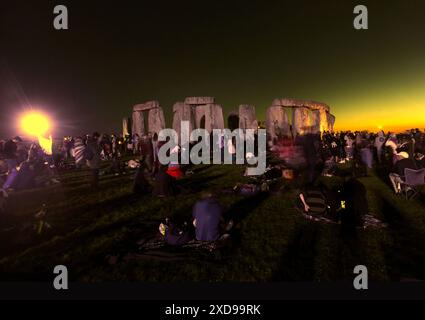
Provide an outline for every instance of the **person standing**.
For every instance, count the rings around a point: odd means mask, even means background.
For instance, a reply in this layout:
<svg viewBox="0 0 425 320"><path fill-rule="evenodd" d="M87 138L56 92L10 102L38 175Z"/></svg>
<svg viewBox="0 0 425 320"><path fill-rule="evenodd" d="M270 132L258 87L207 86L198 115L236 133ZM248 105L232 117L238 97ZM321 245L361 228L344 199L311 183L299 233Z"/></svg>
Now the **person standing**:
<svg viewBox="0 0 425 320"><path fill-rule="evenodd" d="M9 189L12 185L13 181L17 174L18 159L17 152L17 143L16 138L11 140L6 141L3 147L3 153L7 167L7 179L5 183L3 184L2 189L5 190Z"/></svg>
<svg viewBox="0 0 425 320"><path fill-rule="evenodd" d="M376 149L378 162L381 163L382 161L383 152L383 148L385 144L385 140L386 140L384 132L382 131L383 130L379 131L377 136L376 137L374 142L374 146Z"/></svg>
<svg viewBox="0 0 425 320"><path fill-rule="evenodd" d="M153 145L150 136L146 134L144 134L141 139L139 143L140 147L140 152L141 156L140 159L141 163L144 163L146 168L151 175L153 171L153 163L154 159L153 152Z"/></svg>
<svg viewBox="0 0 425 320"><path fill-rule="evenodd" d="M102 149L100 141L100 134L96 132L92 136L88 138L86 150L86 159L87 165L91 171L91 187L95 190L97 190L99 186L100 161L100 157Z"/></svg>

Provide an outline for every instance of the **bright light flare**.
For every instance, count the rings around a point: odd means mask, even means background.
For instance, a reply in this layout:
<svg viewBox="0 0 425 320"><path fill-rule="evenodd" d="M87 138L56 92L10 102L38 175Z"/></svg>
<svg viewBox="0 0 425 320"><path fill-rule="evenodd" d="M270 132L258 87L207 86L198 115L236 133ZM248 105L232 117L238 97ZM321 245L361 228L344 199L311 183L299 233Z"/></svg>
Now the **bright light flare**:
<svg viewBox="0 0 425 320"><path fill-rule="evenodd" d="M32 111L23 115L21 119L21 127L24 132L29 135L37 138L40 146L47 155L52 155L52 148L53 142L52 137L50 132L51 126L50 120L46 116L38 112Z"/></svg>
<svg viewBox="0 0 425 320"><path fill-rule="evenodd" d="M38 112L29 112L22 117L21 122L21 127L26 134L36 137L44 136L47 134L51 127L49 119L44 115Z"/></svg>

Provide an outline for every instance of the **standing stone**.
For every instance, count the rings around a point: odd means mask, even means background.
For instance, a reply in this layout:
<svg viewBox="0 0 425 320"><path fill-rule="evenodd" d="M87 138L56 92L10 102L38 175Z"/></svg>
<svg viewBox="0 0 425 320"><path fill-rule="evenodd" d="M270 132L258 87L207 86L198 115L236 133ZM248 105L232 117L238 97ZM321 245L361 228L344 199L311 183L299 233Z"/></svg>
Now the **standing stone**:
<svg viewBox="0 0 425 320"><path fill-rule="evenodd" d="M315 134L319 134L321 131L321 114L320 110L313 110L312 113L312 129L311 133Z"/></svg>
<svg viewBox="0 0 425 320"><path fill-rule="evenodd" d="M328 131L329 129L329 121L328 117L329 111L328 113L326 109L320 109L320 126L321 126L320 130L321 132Z"/></svg>
<svg viewBox="0 0 425 320"><path fill-rule="evenodd" d="M242 129L252 129L257 130L258 128L258 121L257 121L255 108L254 106L246 105L240 105L239 108L239 128Z"/></svg>
<svg viewBox="0 0 425 320"><path fill-rule="evenodd" d="M273 106L267 109L266 122L267 131L269 135L271 140L273 140L279 137L287 137L291 135L288 117L283 107L277 106Z"/></svg>
<svg viewBox="0 0 425 320"><path fill-rule="evenodd" d="M163 110L161 107L157 107L159 108L150 109L148 115L148 132L154 135L155 133L159 135L159 132L164 129L165 129L165 119Z"/></svg>
<svg viewBox="0 0 425 320"><path fill-rule="evenodd" d="M214 104L210 106L211 110L212 121L211 124L210 133L212 133L212 130L217 129L223 130L225 128L225 124L222 106Z"/></svg>
<svg viewBox="0 0 425 320"><path fill-rule="evenodd" d="M298 108L294 108L293 119L293 130L294 136L298 135L302 135L306 134L310 132L311 128L309 113L309 109L308 108L300 107L296 107Z"/></svg>
<svg viewBox="0 0 425 320"><path fill-rule="evenodd" d="M123 136L124 137L129 136L131 135L130 130L130 119L128 118L124 118L122 122L123 130L122 132Z"/></svg>
<svg viewBox="0 0 425 320"><path fill-rule="evenodd" d="M192 107L182 102L177 102L173 107L173 128L178 134L180 138L181 134L181 121L185 121L189 122L189 129L191 133L194 127L194 124L192 112Z"/></svg>
<svg viewBox="0 0 425 320"><path fill-rule="evenodd" d="M140 136L139 137L143 135L145 131L144 124L144 117L143 112L137 111L133 111L132 120L132 133L133 135L137 134Z"/></svg>
<svg viewBox="0 0 425 320"><path fill-rule="evenodd" d="M195 107L194 106L194 111L195 129L200 129L198 128L209 130L211 126L211 110L210 106L204 105L200 105Z"/></svg>
<svg viewBox="0 0 425 320"><path fill-rule="evenodd" d="M329 113L327 113L328 117L328 129L330 132L334 132L334 127L336 119L335 116Z"/></svg>

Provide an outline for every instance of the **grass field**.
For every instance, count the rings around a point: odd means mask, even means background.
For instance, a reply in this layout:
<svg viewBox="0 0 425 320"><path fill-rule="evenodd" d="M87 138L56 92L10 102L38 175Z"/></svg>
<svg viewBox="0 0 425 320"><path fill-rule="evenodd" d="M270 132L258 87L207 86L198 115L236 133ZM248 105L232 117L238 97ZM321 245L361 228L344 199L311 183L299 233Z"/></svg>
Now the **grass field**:
<svg viewBox="0 0 425 320"><path fill-rule="evenodd" d="M370 212L388 224L388 228L359 230L356 235L344 236L339 225L316 223L305 220L293 207L298 190L289 184L281 195L261 194L250 197L238 196L221 192L219 198L227 213L238 217L241 222L235 231L231 245L220 251L220 255L178 252L167 258L140 255L111 264L109 256L122 256L137 252L138 240L156 235L159 222L165 217L190 218L193 205L203 190L223 190L243 181L242 174L244 168L232 166L201 166L194 169L195 174L180 182L189 192L166 199L132 195L131 173L124 176L101 176L101 189L97 192L90 191L87 171L61 173L61 184L12 194L7 209L7 214L0 218L0 281L22 281L51 280L54 266L61 264L68 266L71 280L92 282L105 281L178 281L243 282L287 281L332 281L352 279L354 266L361 264L367 265L371 280L385 281L425 280L425 205L423 193L416 199L410 201L394 196L389 186L374 172L361 180L367 188ZM38 234L33 230L35 215L44 203L47 208L46 221L53 227ZM329 183L339 183L338 178L327 178Z"/></svg>

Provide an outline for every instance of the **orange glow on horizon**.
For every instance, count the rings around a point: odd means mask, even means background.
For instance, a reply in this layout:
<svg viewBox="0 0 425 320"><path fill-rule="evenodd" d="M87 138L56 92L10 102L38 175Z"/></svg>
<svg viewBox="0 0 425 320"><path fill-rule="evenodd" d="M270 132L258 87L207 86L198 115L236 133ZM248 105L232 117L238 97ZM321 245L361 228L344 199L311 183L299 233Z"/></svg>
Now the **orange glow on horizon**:
<svg viewBox="0 0 425 320"><path fill-rule="evenodd" d="M348 111L335 112L336 118L335 131L347 131L345 130L357 131L366 130L376 132L381 130L393 132L403 132L407 130L419 128L419 129L424 130L425 126L425 97L422 101L418 101L414 103L399 103L377 104L375 105L371 103L365 104L362 107L348 106L344 109Z"/></svg>

